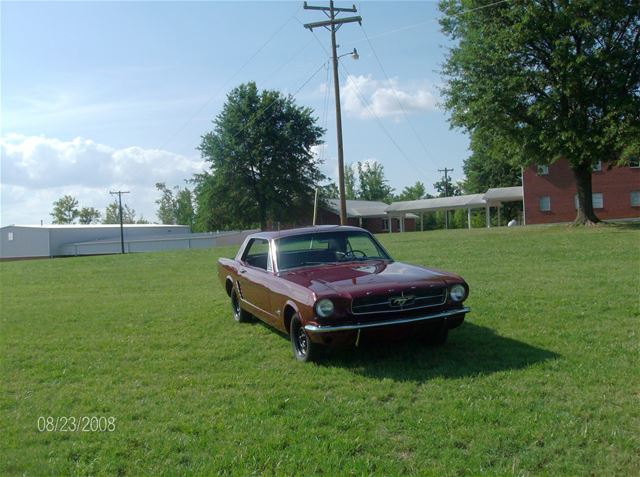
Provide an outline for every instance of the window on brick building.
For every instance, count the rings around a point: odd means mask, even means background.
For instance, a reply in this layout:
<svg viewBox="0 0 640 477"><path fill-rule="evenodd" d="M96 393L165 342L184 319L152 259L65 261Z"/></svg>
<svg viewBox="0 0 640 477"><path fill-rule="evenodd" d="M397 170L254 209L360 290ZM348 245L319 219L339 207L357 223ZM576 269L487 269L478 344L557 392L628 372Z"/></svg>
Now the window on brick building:
<svg viewBox="0 0 640 477"><path fill-rule="evenodd" d="M601 172L602 170L602 161L598 161L598 162L592 165L592 171L595 172Z"/></svg>
<svg viewBox="0 0 640 477"><path fill-rule="evenodd" d="M592 196L592 200L593 208L596 209L601 209L604 207L603 200L603 194L601 193L593 193Z"/></svg>
<svg viewBox="0 0 640 477"><path fill-rule="evenodd" d="M539 201L539 205L540 211L550 211L551 209L551 200L549 196L542 196Z"/></svg>
<svg viewBox="0 0 640 477"><path fill-rule="evenodd" d="M633 207L640 207L640 191L632 191L630 194L630 205Z"/></svg>
<svg viewBox="0 0 640 477"><path fill-rule="evenodd" d="M540 175L548 175L549 173L549 166L547 165L538 165L537 168L537 174Z"/></svg>
<svg viewBox="0 0 640 477"><path fill-rule="evenodd" d="M640 158L636 157L637 158L633 158L629 159L629 167L634 168L640 168Z"/></svg>
<svg viewBox="0 0 640 477"><path fill-rule="evenodd" d="M385 231L389 231L389 219L382 219L382 230Z"/></svg>
<svg viewBox="0 0 640 477"><path fill-rule="evenodd" d="M601 193L593 193L592 196L592 204L594 209L599 209L603 208L603 194ZM574 196L574 205L576 209L576 211L579 207L578 195L577 192Z"/></svg>

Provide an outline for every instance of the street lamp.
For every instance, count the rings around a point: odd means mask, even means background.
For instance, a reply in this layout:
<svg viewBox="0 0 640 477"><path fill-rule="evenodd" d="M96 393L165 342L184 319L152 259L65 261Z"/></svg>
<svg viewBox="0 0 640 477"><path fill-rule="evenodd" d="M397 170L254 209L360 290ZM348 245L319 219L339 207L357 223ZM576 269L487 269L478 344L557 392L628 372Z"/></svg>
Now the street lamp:
<svg viewBox="0 0 640 477"><path fill-rule="evenodd" d="M351 56L353 60L359 60L359 55L356 48L354 48L352 52L346 53L338 56L338 59L349 55ZM339 45L336 46L339 47Z"/></svg>

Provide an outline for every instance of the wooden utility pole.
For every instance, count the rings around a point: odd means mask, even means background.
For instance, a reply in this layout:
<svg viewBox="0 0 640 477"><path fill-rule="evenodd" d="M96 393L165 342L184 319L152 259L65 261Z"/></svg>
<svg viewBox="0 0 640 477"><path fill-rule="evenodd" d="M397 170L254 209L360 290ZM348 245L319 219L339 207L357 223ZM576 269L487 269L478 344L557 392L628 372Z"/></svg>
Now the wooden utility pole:
<svg viewBox="0 0 640 477"><path fill-rule="evenodd" d="M329 7L311 6L304 2L304 9L322 11L328 16L329 20L305 24L304 27L310 30L320 27L324 27L331 32L332 48L332 56L336 112L337 137L338 149L338 171L340 202L340 219L341 225L347 224L346 201L344 175L344 168L343 145L340 99L338 64L336 37L336 33L342 24L346 23L357 22L361 24L362 18L358 16L349 17L338 20L336 17L339 12L358 12L354 4L351 8L338 8L334 7L334 2L331 0Z"/></svg>
<svg viewBox="0 0 640 477"><path fill-rule="evenodd" d="M118 195L119 211L120 228L121 242L121 253L124 254L125 252L124 245L123 222L123 218L122 205L121 198L122 194L127 194L130 192L128 191L110 191L111 196L112 195Z"/></svg>
<svg viewBox="0 0 640 477"><path fill-rule="evenodd" d="M318 204L319 194L319 189L320 188L316 187L315 192L314 202L313 217L313 221L312 225L314 226L316 225L317 217Z"/></svg>
<svg viewBox="0 0 640 477"><path fill-rule="evenodd" d="M448 184L448 173L453 171L453 168L449 169L445 167L444 169L438 169L438 172L442 172L444 173L445 183L445 197L449 197ZM445 228L448 229L448 223L449 225L448 216L448 209L445 209Z"/></svg>

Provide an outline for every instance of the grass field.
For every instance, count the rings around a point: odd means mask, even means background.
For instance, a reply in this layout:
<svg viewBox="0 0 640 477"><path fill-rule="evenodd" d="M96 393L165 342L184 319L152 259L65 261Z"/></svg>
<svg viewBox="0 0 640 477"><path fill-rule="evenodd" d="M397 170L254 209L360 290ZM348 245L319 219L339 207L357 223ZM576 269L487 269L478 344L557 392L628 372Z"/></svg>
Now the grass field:
<svg viewBox="0 0 640 477"><path fill-rule="evenodd" d="M472 312L463 326L451 332L443 348L427 348L415 342L334 352L318 364L296 363L285 338L263 325L233 323L226 296L214 275L217 256L233 256L234 248L1 263L1 392L0 475L7 475L368 475L640 475L640 228L607 226L590 228L555 227L444 231L387 235L379 237L396 259L459 272L470 283ZM38 418L113 416L113 432L38 432Z"/></svg>

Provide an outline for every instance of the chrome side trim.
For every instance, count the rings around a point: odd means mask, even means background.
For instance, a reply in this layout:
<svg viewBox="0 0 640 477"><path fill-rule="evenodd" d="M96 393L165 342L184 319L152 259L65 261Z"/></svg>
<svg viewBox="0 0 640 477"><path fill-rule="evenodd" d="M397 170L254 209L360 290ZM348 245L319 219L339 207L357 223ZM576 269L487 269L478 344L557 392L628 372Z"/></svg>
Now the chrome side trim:
<svg viewBox="0 0 640 477"><path fill-rule="evenodd" d="M244 298L240 298L240 302L245 304L252 308L269 316L276 318L278 318L277 316L255 305L246 299Z"/></svg>
<svg viewBox="0 0 640 477"><path fill-rule="evenodd" d="M318 326L309 324L305 325L304 329L309 332L318 333L342 331L357 330L368 328L384 326L397 325L422 321L456 315L470 313L470 307L463 307L429 315L395 320L388 320L370 323L361 323L346 325L340 325Z"/></svg>

